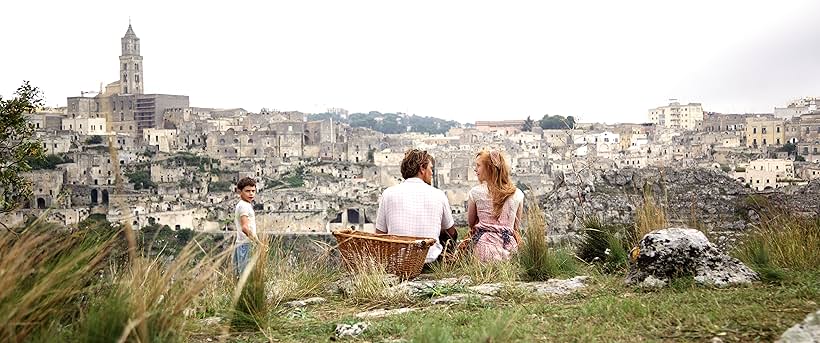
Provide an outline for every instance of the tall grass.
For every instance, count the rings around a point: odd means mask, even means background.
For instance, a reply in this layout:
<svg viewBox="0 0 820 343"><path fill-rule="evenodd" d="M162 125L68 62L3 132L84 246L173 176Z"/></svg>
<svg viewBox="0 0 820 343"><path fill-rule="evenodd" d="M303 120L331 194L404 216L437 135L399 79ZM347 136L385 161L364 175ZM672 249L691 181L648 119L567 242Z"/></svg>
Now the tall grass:
<svg viewBox="0 0 820 343"><path fill-rule="evenodd" d="M184 340L185 310L193 307L197 298L201 296L205 287L215 281L219 268L223 265L228 252L215 253L202 256L196 244L192 242L181 249L180 253L169 262L164 261L160 256L152 259L138 255L131 263L128 269L114 275L111 282L114 286L109 292L105 293L88 310L86 315L80 323L78 333L78 340L106 342L124 340L147 342L178 342Z"/></svg>
<svg viewBox="0 0 820 343"><path fill-rule="evenodd" d="M327 290L328 284L338 281L342 273L331 256L333 247L320 242L312 242L321 250L304 256L299 256L295 251L295 246L288 247L283 244L282 240L277 238L272 240L269 244L268 255L270 259L269 266L269 282L274 287L269 291L271 307L278 307L285 301L301 299L314 296L319 296Z"/></svg>
<svg viewBox="0 0 820 343"><path fill-rule="evenodd" d="M643 201L641 205L637 207L635 215L635 235L633 245L635 245L648 233L652 231L668 227L669 221L665 210L662 205L656 202L651 186L645 183L643 191Z"/></svg>
<svg viewBox="0 0 820 343"><path fill-rule="evenodd" d="M595 216L584 220L584 225L585 229L581 233L581 241L578 247L578 257L587 262L601 266L603 272L608 273L619 271L625 269L628 265L628 256L627 252L630 242L634 241L634 231L628 229L623 227L603 224L601 220Z"/></svg>
<svg viewBox="0 0 820 343"><path fill-rule="evenodd" d="M254 245L251 258L243 272L240 276L234 292L232 326L239 329L261 328L266 321L270 311L267 301L267 297L266 286L268 281L268 241L267 237L260 237L260 240L267 243Z"/></svg>
<svg viewBox="0 0 820 343"><path fill-rule="evenodd" d="M579 267L574 255L565 248L554 249L550 248L546 240L546 224L543 212L535 199L531 199L530 204L527 208L526 213L527 219L523 237L523 243L519 248L517 255L517 261L527 279L539 281L558 276L569 276L577 274Z"/></svg>
<svg viewBox="0 0 820 343"><path fill-rule="evenodd" d="M471 253L465 253L450 261L434 263L431 267L433 278L439 279L449 277L457 277L464 276L469 277L473 284L494 283L499 283L516 281L520 278L521 272L520 266L515 259L491 262L482 262L478 257Z"/></svg>
<svg viewBox="0 0 820 343"><path fill-rule="evenodd" d="M761 211L761 222L753 228L741 241L735 250L735 256L754 266L772 266L797 271L820 271L820 227L820 217L811 218L796 216L784 210L770 206Z"/></svg>
<svg viewBox="0 0 820 343"><path fill-rule="evenodd" d="M79 233L71 235L59 231L55 225L48 225L35 222L19 235L6 231L0 232L0 341L9 342L19 342L36 333L64 320L73 320L78 314L83 299L90 293L94 277L102 264L111 245L111 239L101 239L89 233Z"/></svg>
<svg viewBox="0 0 820 343"><path fill-rule="evenodd" d="M378 306L384 306L408 303L411 301L408 294L389 289L399 283L399 278L387 272L386 267L366 254L359 254L355 261L351 261L352 268L349 272L349 284L344 285L347 300L355 304L361 305Z"/></svg>

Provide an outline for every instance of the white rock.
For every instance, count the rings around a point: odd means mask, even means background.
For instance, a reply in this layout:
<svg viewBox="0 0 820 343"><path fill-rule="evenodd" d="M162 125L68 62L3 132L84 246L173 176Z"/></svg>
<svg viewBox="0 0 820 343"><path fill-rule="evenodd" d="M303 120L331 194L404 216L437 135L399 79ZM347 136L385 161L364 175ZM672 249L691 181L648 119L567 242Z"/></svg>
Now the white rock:
<svg viewBox="0 0 820 343"><path fill-rule="evenodd" d="M588 276L577 276L570 279L550 279L544 282L536 282L523 284L525 288L531 289L540 295L565 295L586 287L585 282Z"/></svg>
<svg viewBox="0 0 820 343"><path fill-rule="evenodd" d="M326 302L326 299L321 297L311 297L313 298L309 298L301 300L297 300L284 303L283 306L288 307L304 307L310 305L322 303Z"/></svg>
<svg viewBox="0 0 820 343"><path fill-rule="evenodd" d="M785 331L781 337L777 342L790 343L795 342L804 343L802 342L811 343L820 342L820 310L809 314L802 323L797 324Z"/></svg>
<svg viewBox="0 0 820 343"><path fill-rule="evenodd" d="M436 298L431 300L431 303L435 305L440 304L462 304L466 302L471 299L475 299L479 300L483 302L490 302L496 300L496 298L490 296L470 294L458 293L459 294L454 294Z"/></svg>
<svg viewBox="0 0 820 343"><path fill-rule="evenodd" d="M214 316L212 317L205 318L200 321L201 325L208 326L217 325L223 321L223 317Z"/></svg>
<svg viewBox="0 0 820 343"><path fill-rule="evenodd" d="M379 309L363 312L356 314L356 317L361 319L374 318L380 318L393 315L406 313L416 311L418 308L400 308L396 309Z"/></svg>
<svg viewBox="0 0 820 343"><path fill-rule="evenodd" d="M337 324L335 331L336 336L339 337L351 336L352 337L360 335L362 332L368 328L369 324L365 322L360 322L352 325L344 324Z"/></svg>

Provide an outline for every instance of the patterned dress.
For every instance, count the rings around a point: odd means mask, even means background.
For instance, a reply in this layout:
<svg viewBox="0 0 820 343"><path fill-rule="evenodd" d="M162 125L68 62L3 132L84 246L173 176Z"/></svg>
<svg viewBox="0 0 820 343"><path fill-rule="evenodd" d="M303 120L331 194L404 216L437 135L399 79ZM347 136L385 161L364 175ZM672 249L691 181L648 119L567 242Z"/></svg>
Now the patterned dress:
<svg viewBox="0 0 820 343"><path fill-rule="evenodd" d="M472 240L474 253L483 262L509 259L511 254L518 250L518 245L514 238L513 233L518 208L522 204L524 197L523 192L517 188L514 194L507 199L498 218L493 215L493 205L487 185L483 183L472 188L468 194L468 200L475 203L478 220Z"/></svg>

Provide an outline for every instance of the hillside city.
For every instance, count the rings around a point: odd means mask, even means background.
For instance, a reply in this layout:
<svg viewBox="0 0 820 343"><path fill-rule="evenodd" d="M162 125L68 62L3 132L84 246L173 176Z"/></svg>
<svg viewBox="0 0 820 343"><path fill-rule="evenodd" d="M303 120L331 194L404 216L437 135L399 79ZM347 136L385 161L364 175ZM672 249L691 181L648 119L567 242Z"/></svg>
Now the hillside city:
<svg viewBox="0 0 820 343"><path fill-rule="evenodd" d="M475 154L483 148L500 148L510 161L515 182L533 196L547 195L565 174L586 170L640 169L651 167L670 169L700 168L719 171L758 193L803 184L820 177L820 97L804 97L774 106L771 113L709 113L707 104L671 99L668 103L647 105L646 122L609 124L576 122L570 115L463 123L400 113L351 113L341 108L329 108L324 114L262 109L258 113L241 108L202 108L190 103L187 95L146 94L139 39L130 24L122 38L119 79L98 90L67 98L65 107L44 109L29 118L49 158L24 175L32 182L33 196L16 211L2 215L1 222L11 226L22 225L32 218L43 216L45 220L71 226L94 214L104 215L112 222L129 221L136 229L154 225L201 231L233 230L232 209L236 202L233 183L247 175L259 181L255 217L260 228L270 232L325 232L343 227L372 232L380 194L385 188L401 182L399 164L407 148L425 149L435 157L434 185L445 192L457 221L464 223L467 190L478 182L473 171ZM124 176L124 190L115 190L119 168ZM117 151L115 159L109 150L109 138Z"/></svg>

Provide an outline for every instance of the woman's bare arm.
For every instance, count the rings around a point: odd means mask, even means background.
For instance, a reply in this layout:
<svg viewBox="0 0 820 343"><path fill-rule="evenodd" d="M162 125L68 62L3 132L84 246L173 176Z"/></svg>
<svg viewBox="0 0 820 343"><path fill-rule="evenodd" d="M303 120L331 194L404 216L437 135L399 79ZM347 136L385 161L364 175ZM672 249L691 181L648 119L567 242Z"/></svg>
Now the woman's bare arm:
<svg viewBox="0 0 820 343"><path fill-rule="evenodd" d="M472 236L475 230L474 226L478 223L478 219L476 205L474 201L470 200L468 200L467 210L468 224L470 228L470 235Z"/></svg>

